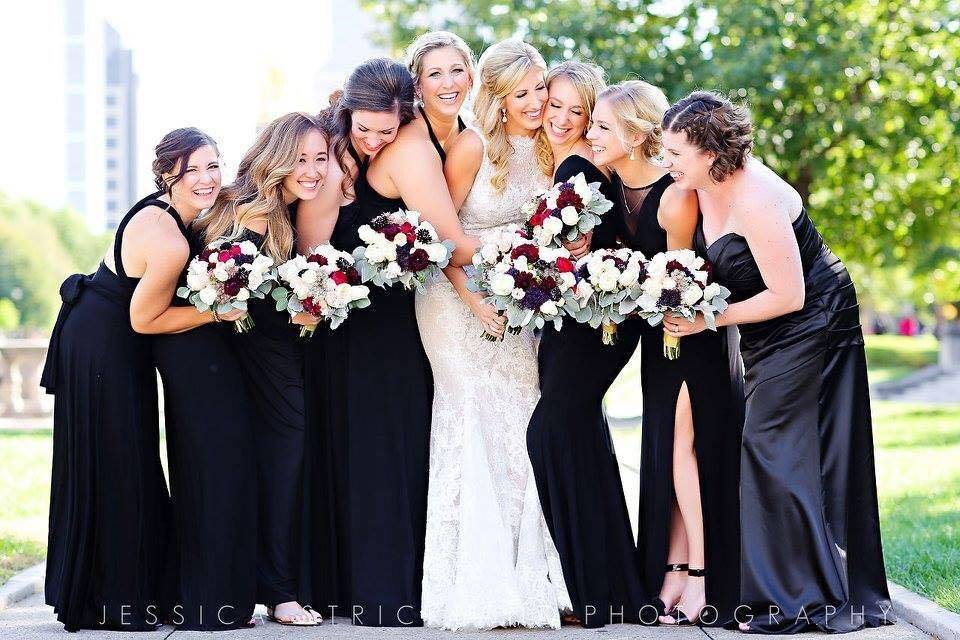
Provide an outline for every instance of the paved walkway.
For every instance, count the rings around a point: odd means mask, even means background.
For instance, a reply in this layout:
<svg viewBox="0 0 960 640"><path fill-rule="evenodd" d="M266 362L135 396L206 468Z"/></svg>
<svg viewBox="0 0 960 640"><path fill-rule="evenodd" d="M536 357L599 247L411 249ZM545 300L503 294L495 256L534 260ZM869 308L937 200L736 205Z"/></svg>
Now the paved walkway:
<svg viewBox="0 0 960 640"><path fill-rule="evenodd" d="M904 402L941 405L953 405L960 404L960 368L950 371L942 371L934 378L909 386L902 391L891 394L885 399Z"/></svg>
<svg viewBox="0 0 960 640"><path fill-rule="evenodd" d="M612 625L600 630L588 630L577 627L565 627L556 631L524 630L498 630L486 632L448 632L430 629L379 629L350 626L347 619L338 619L336 625L328 622L317 628L293 628L262 621L254 628L229 632L213 633L178 631L171 627L163 627L152 633L138 633L129 637L138 639L176 640L226 638L234 640L250 640L266 638L285 638L289 639L322 638L357 640L386 640L401 638L413 640L428 639L454 640L465 637L487 640L655 640L704 640L709 639L724 640L749 637L734 631L689 628L681 629L648 628L636 625ZM125 636L115 632L82 631L75 635L67 634L56 620L50 607L43 604L42 595L38 594L0 613L0 638L13 640L78 639L76 640L103 639L117 640ZM904 622L897 625L868 630L843 636L844 640L928 640L929 636ZM819 637L805 633L804 638ZM768 636L775 638L786 638L791 636Z"/></svg>

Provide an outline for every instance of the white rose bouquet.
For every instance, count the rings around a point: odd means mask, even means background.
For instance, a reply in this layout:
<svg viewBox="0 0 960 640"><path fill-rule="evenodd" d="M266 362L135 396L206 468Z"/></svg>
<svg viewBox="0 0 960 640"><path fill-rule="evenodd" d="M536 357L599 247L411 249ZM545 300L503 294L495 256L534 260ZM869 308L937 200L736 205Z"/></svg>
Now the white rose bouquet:
<svg viewBox="0 0 960 640"><path fill-rule="evenodd" d="M365 308L370 305L369 288L361 283L361 278L352 256L329 245L318 245L307 255L297 255L278 267L278 285L271 294L276 303L277 311L288 311L291 316L304 311L329 323L331 329L335 329L347 319L351 310ZM304 325L299 333L301 337L310 337L316 327Z"/></svg>
<svg viewBox="0 0 960 640"><path fill-rule="evenodd" d="M614 249L596 249L576 262L578 281L574 292L577 305L572 315L579 322L589 324L592 328L602 327L602 342L607 345L617 344L617 325L623 322L627 316L636 310L636 298L641 294L641 285L646 278L646 259L642 253L628 248Z"/></svg>
<svg viewBox="0 0 960 640"><path fill-rule="evenodd" d="M179 287L176 293L179 297L189 300L200 312L211 311L216 315L234 309L247 310L247 301L251 298L264 298L271 288L276 278L273 259L259 251L255 244L249 241L236 242L226 239L218 239L210 244L189 263L186 276L186 286ZM237 331L243 333L253 328L253 320L248 314L234 322Z"/></svg>
<svg viewBox="0 0 960 640"><path fill-rule="evenodd" d="M580 236L590 231L600 223L602 215L611 209L614 204L600 192L600 182L587 183L584 174L580 173L571 180L559 183L524 206L523 211L528 218L526 229L538 243L544 246L560 246L563 241L574 241Z"/></svg>
<svg viewBox="0 0 960 640"><path fill-rule="evenodd" d="M642 293L637 300L638 311L653 327L662 321L667 314L693 321L697 312L702 313L708 328L716 331L715 314L723 312L728 305L729 290L712 280L710 264L690 249L665 251L652 257L647 266L647 278L641 287ZM664 334L664 355L669 359L679 358L679 338Z"/></svg>
<svg viewBox="0 0 960 640"><path fill-rule="evenodd" d="M364 244L356 249L353 254L363 282L386 288L398 283L407 289L421 289L426 280L448 265L455 245L447 239L441 242L434 227L427 221L420 219L420 214L415 211L400 210L379 215L367 225L362 225L358 231L361 240Z"/></svg>
<svg viewBox="0 0 960 640"><path fill-rule="evenodd" d="M540 247L528 232L512 224L497 238L482 245L472 258L475 272L468 283L470 290L488 293L485 300L507 317L507 331L515 335L528 326L543 328L547 322L552 322L556 330L561 328L565 308L573 302L573 288L576 283L573 262L568 251L561 247ZM490 340L497 339L484 331L484 337Z"/></svg>

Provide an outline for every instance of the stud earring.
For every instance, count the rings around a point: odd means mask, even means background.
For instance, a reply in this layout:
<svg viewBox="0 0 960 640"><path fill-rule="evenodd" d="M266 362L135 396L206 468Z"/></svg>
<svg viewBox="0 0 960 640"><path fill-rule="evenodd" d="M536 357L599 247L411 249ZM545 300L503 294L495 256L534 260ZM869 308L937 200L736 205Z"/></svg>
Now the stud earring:
<svg viewBox="0 0 960 640"><path fill-rule="evenodd" d="M506 123L507 121L506 109L505 108L501 108L501 114L502 112L501 121L502 123Z"/></svg>

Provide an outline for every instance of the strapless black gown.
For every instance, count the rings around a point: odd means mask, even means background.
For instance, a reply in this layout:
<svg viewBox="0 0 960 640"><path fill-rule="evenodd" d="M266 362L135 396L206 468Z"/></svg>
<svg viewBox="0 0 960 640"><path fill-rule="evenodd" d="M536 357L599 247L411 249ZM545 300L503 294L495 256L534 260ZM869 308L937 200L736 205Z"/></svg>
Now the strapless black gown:
<svg viewBox="0 0 960 640"><path fill-rule="evenodd" d="M240 364L254 413L253 426L257 462L259 522L257 564L258 601L270 607L303 597L299 582L302 544L307 542L303 538L303 464L305 443L303 348L298 338L300 326L291 324L288 312L277 312L274 301L269 295L264 299L251 299L248 304L249 313L254 322L254 328L246 333L229 332L234 353ZM241 238L262 247L265 237L247 228ZM291 217L295 216L295 205L290 205Z"/></svg>
<svg viewBox="0 0 960 640"><path fill-rule="evenodd" d="M170 485L180 552L180 599L170 622L186 630L223 630L246 626L256 603L256 539L257 535L256 474L253 439L253 413L241 368L226 333L234 331L230 322L220 325L208 324L177 334L159 335L154 338L154 358L163 382ZM191 247L191 257L200 252L201 244L195 234L184 232ZM185 305L189 302L175 297L172 304ZM185 284L185 270L180 284Z"/></svg>
<svg viewBox="0 0 960 640"><path fill-rule="evenodd" d="M618 465L602 403L605 393L636 349L640 336L640 323L634 320L620 326L616 345L603 345L600 330L567 318L559 332L548 326L543 333L538 354L541 397L531 417L527 434L527 446L546 522L558 550L573 611L585 627L594 628L617 622L640 622L641 608L649 601L640 574L640 561L634 541ZM553 182L565 181L583 172L588 182L601 182L601 192L615 204L594 230L592 248L615 247L621 226L622 212L609 180L590 162L579 156L570 156L557 167ZM649 623L656 621L656 614L649 610L642 617Z"/></svg>
<svg viewBox="0 0 960 640"><path fill-rule="evenodd" d="M892 622L880 539L870 409L864 348L855 289L843 264L827 247L804 209L793 224L805 277L805 303L801 310L758 323L739 325L745 373L746 408L741 457L741 602L750 608L739 616L742 623L751 613L750 629L763 633L793 633L810 629L832 632L847 632ZM696 234L697 247L714 262L716 279L732 290L731 303L748 299L767 288L744 237L731 233L706 246L701 223ZM769 615L770 607L779 607L780 614Z"/></svg>
<svg viewBox="0 0 960 640"><path fill-rule="evenodd" d="M170 500L160 460L157 385L152 361L150 336L136 334L130 325L129 304L140 278L127 277L120 254L125 226L133 216L146 206L168 207L152 195L137 203L122 219L116 231L114 254L115 273L102 263L93 275L72 274L59 289L63 302L51 339L41 384L54 396L53 459L44 599L68 632L83 628L134 631L151 631L166 618L175 598L175 550Z"/></svg>
<svg viewBox="0 0 960 640"><path fill-rule="evenodd" d="M698 467L704 535L706 604L714 608L703 613L704 624L724 625L733 619L739 585L738 522L732 515L738 511L738 463L742 405L739 368L730 366L728 342L735 337L728 330L708 331L682 339L679 359L669 360L663 355L663 326L650 327L646 321L639 321L643 324L641 344L641 383L643 403L638 544L646 590L655 597L662 589L668 557L671 516L674 501L673 458L677 401L682 385L686 383L692 409L694 428L694 446ZM662 195L673 182L668 174L643 189L647 191L633 218L625 218L625 244L649 257L667 250L667 234L660 226L658 216ZM615 187L620 188L619 178L614 177Z"/></svg>
<svg viewBox="0 0 960 640"><path fill-rule="evenodd" d="M336 330L324 330L313 339L323 338L321 361L308 363L308 428L312 441L311 484L314 530L317 534L312 561L312 602L328 614L351 615L354 624L368 626L421 626L420 601L426 516L430 425L433 387L429 364L422 345L414 311L414 293L397 287L386 290L371 286L371 307L356 312ZM363 170L355 183L356 201L341 209L330 244L348 253L361 244L357 230L380 213L406 207L401 200L384 198L368 185ZM311 345L308 360L318 349ZM326 551L319 546L334 542Z"/></svg>

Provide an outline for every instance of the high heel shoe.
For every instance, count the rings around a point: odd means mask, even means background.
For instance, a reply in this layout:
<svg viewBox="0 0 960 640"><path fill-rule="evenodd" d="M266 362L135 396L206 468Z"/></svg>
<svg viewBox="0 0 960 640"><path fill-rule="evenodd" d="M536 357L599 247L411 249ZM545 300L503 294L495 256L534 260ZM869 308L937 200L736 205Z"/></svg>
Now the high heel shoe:
<svg viewBox="0 0 960 640"><path fill-rule="evenodd" d="M675 626L692 626L694 625L701 626L702 622L700 618L700 614L702 611L698 614L695 621L688 618L683 611L675 607L674 612L667 615L673 615L676 621ZM705 577L706 574L705 569L688 569L688 577Z"/></svg>
<svg viewBox="0 0 960 640"><path fill-rule="evenodd" d="M672 607L669 612L666 610L666 606L663 600L659 596L653 599L652 605L656 608L658 617L660 616L671 615L676 610L676 606ZM665 568L665 573L686 572L689 570L688 564L684 563L676 563L672 564L667 564Z"/></svg>

